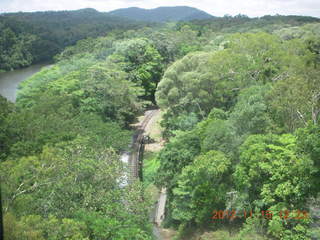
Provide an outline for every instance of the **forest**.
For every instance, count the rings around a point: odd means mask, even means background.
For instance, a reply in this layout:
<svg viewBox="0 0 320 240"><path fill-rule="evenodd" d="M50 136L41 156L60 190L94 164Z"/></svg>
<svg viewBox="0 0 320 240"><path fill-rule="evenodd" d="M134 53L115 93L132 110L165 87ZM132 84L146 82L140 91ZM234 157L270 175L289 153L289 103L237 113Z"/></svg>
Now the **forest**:
<svg viewBox="0 0 320 240"><path fill-rule="evenodd" d="M128 21L114 16L106 21L111 16L89 9L70 12L24 13L0 15L0 69L6 71L46 60L55 61L52 66L44 69L20 84L16 104L0 97L0 170L5 239L10 240L81 240L154 240L150 216L153 200L147 188L152 185L167 192L165 218L162 227L174 229L176 233L174 239L289 240L320 240L320 19L297 16L270 16L251 18L243 15L159 24ZM123 173L131 170L119 160L121 153L128 150L134 131L131 126L142 113L151 107L159 107L162 113L161 130L165 143L162 149L148 160L156 167L147 171L147 183L137 180L123 187ZM83 14L90 14L92 22L83 19Z"/></svg>
<svg viewBox="0 0 320 240"><path fill-rule="evenodd" d="M79 40L87 38L93 38L104 35L109 32L114 31L122 31L130 29L134 29L150 25L146 23L132 21L106 13L95 11L97 10L88 8L74 11L58 11L38 12L24 13L26 12L0 14L0 71L8 71L44 61L51 61L54 56L62 51L66 47L74 44Z"/></svg>

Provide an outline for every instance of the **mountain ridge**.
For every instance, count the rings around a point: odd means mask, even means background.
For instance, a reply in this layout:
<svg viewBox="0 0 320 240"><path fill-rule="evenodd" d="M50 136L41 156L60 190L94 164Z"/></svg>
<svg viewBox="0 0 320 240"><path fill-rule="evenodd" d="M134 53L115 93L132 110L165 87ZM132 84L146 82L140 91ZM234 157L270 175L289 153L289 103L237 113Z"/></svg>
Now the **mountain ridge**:
<svg viewBox="0 0 320 240"><path fill-rule="evenodd" d="M123 17L134 20L141 21L157 22L176 21L181 21L200 20L213 18L215 17L199 9L191 7L186 6L182 6L168 7L164 6L160 7L151 9L147 9L135 7L123 8L108 12L110 14Z"/></svg>

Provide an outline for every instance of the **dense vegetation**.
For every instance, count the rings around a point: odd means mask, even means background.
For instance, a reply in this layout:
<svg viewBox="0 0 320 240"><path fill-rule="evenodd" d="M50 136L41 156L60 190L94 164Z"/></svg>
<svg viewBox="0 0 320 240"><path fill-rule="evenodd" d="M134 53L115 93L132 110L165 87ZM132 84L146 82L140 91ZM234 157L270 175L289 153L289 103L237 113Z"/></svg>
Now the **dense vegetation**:
<svg viewBox="0 0 320 240"><path fill-rule="evenodd" d="M82 39L55 56L56 64L43 70L21 84L16 104L10 103L0 97L0 170L6 239L95 239L132 240L153 239L149 219L150 203L143 184L137 181L127 185L124 175L128 166L119 160L121 152L127 150L132 134L130 125L145 108L156 103L164 113L162 124L166 145L156 157L158 163L151 167L156 176L146 175L147 180L167 189L168 196L165 225L177 228L180 239L192 239L194 232L204 233L201 239L272 239L291 240L319 238L319 224L316 220L320 188L320 128L319 124L320 110L320 41L320 26L316 19L300 17L268 17L252 20L239 16L201 22L188 22L124 31L114 31L102 37ZM257 215L264 211L274 215L272 219L254 218L212 221L213 210L253 211ZM309 212L309 219L282 220L278 213L285 210ZM14 51L13 45L6 45L6 51ZM264 28L259 28L260 21L265 21ZM223 27L222 21L232 23Z"/></svg>
<svg viewBox="0 0 320 240"><path fill-rule="evenodd" d="M75 44L78 40L90 37L96 37L105 35L108 32L115 30L119 31L129 29L133 29L146 25L131 21L106 13L102 13L92 9L84 9L75 11L57 11L26 13L9 13L0 15L0 70L9 70L28 66L34 63L52 60L52 57L63 50L67 46Z"/></svg>
<svg viewBox="0 0 320 240"><path fill-rule="evenodd" d="M209 19L214 17L205 12L195 8L184 6L178 6L176 7L161 7L153 9L144 9L135 7L115 10L110 12L113 15L124 17L135 20L140 21L160 22L175 21L188 21L198 19Z"/></svg>
<svg viewBox="0 0 320 240"><path fill-rule="evenodd" d="M320 20L311 17L289 16L267 16L260 18L251 18L241 15L235 17L227 16L220 18L213 18L208 14L200 10L188 7L162 7L151 10L147 10L135 8L124 9L118 10L108 13L99 12L93 9L85 9L74 11L57 11L26 13L9 13L0 15L0 71L7 71L31 65L31 64L46 61L52 61L52 57L58 53L62 52L65 47L75 44L78 40L102 36L108 33L121 35L125 30L132 29L138 29L147 26L157 27L158 26L149 22L183 21L194 20L188 25L199 34L210 32L235 32L258 31L262 29L266 31L271 31L291 26L297 26L302 24L316 22ZM186 25L185 21L177 26L178 29ZM127 18L134 18L128 22Z"/></svg>
<svg viewBox="0 0 320 240"><path fill-rule="evenodd" d="M303 25L307 23L314 23L319 22L319 18L304 16L287 16L277 15L273 16L267 15L262 17L254 18L249 18L248 16L239 14L234 17L227 15L221 18L216 18L212 20L209 19L205 20L195 20L191 21L191 25L193 26L194 30L205 31L211 30L211 31L227 33L240 32L259 32L263 31L271 33L278 29L287 28L291 26L298 26Z"/></svg>
<svg viewBox="0 0 320 240"><path fill-rule="evenodd" d="M1 99L5 110L2 115L2 127L1 145L4 150L1 156L1 179L3 196L5 231L6 239L148 239L150 228L148 224L148 206L139 183L135 183L125 187L124 172L129 171L126 166L119 161L119 153L128 147L132 133L125 128L139 111L142 105L138 98L142 89L125 80L128 75L111 62L99 61L90 56L81 58L75 57L67 61L61 61L53 67L42 71L25 82L15 107Z"/></svg>
<svg viewBox="0 0 320 240"><path fill-rule="evenodd" d="M233 221L233 225L245 223L240 235L230 236L228 232L223 233L226 239L306 239L320 238L317 218L318 214L311 209L318 209L315 204L320 188L319 152L320 134L319 118L320 114L319 24L279 30L275 34L259 33L233 34L225 38L216 51L191 53L171 65L166 71L157 88L156 99L160 107L166 111L163 122L165 136L169 141L158 157L160 165L156 182L160 186L167 187L168 199L166 225L171 226L178 226L180 237L190 239L190 231L201 228L216 230L229 224L228 219L212 221L213 211L235 210L243 216L243 211L254 212L256 217ZM298 211L305 212L310 218L285 220L280 215L286 211L290 211L290 217L295 218ZM267 219L261 217L262 211L269 214ZM305 33L297 38L296 32ZM218 235L212 234L211 239Z"/></svg>

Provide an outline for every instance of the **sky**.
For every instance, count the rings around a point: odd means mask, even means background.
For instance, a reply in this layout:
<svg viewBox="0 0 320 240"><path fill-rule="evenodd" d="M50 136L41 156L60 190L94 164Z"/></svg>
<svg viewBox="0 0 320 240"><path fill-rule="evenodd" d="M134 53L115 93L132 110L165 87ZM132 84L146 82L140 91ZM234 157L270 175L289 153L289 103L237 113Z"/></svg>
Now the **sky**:
<svg viewBox="0 0 320 240"><path fill-rule="evenodd" d="M148 8L146 9L155 8L161 6L188 6L197 8L205 11L214 16L222 16L226 14L232 15L243 14L253 17L278 14L285 15L300 15L320 17L320 0L0 0L0 12L12 12L25 11L29 12L34 11L61 10L74 10L84 8L94 8L100 11L106 12L120 8L135 7Z"/></svg>

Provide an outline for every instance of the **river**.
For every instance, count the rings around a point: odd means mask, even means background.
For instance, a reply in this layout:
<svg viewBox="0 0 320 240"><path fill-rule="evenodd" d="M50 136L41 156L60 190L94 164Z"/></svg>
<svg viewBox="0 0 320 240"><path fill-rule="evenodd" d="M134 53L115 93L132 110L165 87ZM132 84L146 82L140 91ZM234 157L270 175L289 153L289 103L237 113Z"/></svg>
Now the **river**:
<svg viewBox="0 0 320 240"><path fill-rule="evenodd" d="M17 90L20 82L21 82L32 76L34 74L41 70L44 67L49 65L47 64L36 64L25 68L16 70L8 72L0 73L0 95L6 98L11 102L15 102L17 95Z"/></svg>

